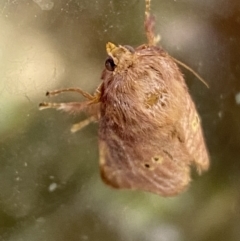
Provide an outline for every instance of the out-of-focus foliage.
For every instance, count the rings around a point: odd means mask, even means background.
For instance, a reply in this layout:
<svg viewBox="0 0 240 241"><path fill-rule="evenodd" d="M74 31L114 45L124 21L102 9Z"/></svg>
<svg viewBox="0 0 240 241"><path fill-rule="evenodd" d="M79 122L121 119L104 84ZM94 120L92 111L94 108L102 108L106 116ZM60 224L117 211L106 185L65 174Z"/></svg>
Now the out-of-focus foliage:
<svg viewBox="0 0 240 241"><path fill-rule="evenodd" d="M68 116L63 113L52 111L38 112L38 103L45 100L45 91L58 88L76 86L91 92L98 86L106 55L105 50L105 43L109 41L119 44L137 46L145 42L143 23L144 19L144 1L84 0L1 0L0 6L0 172L0 240L9 241L54 241L100 240L187 241L238 241L240 236L239 188L240 184L240 16L240 0L186 0L182 1L152 0L152 10L157 22L156 31L161 34L161 45L172 55L190 66L206 79L210 86L209 90L190 73L183 70L191 93L202 118L203 127L211 160L211 169L201 177L194 176L189 190L178 197L164 198L148 193L114 190L101 183L98 167L97 125L91 125L79 133L73 134L69 131L72 123L77 122L82 116ZM54 98L54 101L79 100L80 96L67 94Z"/></svg>

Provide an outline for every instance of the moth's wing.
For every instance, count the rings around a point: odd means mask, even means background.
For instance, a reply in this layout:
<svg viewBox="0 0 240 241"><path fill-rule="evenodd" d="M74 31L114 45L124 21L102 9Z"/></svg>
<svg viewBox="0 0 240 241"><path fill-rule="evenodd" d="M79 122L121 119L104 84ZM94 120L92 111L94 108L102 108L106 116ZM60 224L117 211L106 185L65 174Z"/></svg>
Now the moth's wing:
<svg viewBox="0 0 240 241"><path fill-rule="evenodd" d="M147 191L158 194L162 196L173 196L178 194L184 190L188 185L190 181L190 169L188 163L184 162L181 158L178 160L173 159L170 154L171 150L170 149L164 152L159 148L159 149L154 156L146 151L144 155L138 155L135 153L141 153L141 150L137 146L135 150L127 145L117 137L109 134L107 139L100 138L99 142L100 162L100 167L102 179L111 186L117 188L134 189ZM171 144L168 148L175 148Z"/></svg>
<svg viewBox="0 0 240 241"><path fill-rule="evenodd" d="M184 139L184 143L187 150L190 156L192 156L192 161L196 164L198 172L200 173L203 171L207 170L209 167L209 158L207 150L205 144L203 133L201 125L201 121L196 109L195 105L192 100L189 94L187 97L187 103L184 108L186 108L180 121L180 132Z"/></svg>

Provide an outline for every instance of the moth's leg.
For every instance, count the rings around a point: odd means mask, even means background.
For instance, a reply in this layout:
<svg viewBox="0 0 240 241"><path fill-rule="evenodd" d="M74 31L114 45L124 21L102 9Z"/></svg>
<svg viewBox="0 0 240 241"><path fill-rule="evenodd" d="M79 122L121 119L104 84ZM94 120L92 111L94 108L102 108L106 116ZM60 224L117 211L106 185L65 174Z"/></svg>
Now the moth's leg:
<svg viewBox="0 0 240 241"><path fill-rule="evenodd" d="M59 94L66 92L75 92L82 95L84 97L89 100L91 100L92 103L98 103L101 95L101 92L102 82L97 88L94 93L94 95L92 95L87 92L82 90L83 89L77 88L68 88L51 91L47 91L46 94L46 96L50 96L49 97L58 95Z"/></svg>
<svg viewBox="0 0 240 241"><path fill-rule="evenodd" d="M101 94L101 90L102 82L95 91L93 95L90 94L78 88L68 88L52 91L47 92L46 95L49 96L53 96L66 92L76 92L80 94L89 100L78 102L58 103L47 102L43 102L39 104L39 109L42 110L51 108L52 109L63 110L61 111L69 112L70 114L84 111L85 112L94 117L90 118L90 120L97 119L95 120L99 119L100 113L100 104L99 106Z"/></svg>
<svg viewBox="0 0 240 241"><path fill-rule="evenodd" d="M96 97L92 95L87 92L86 92L79 88L66 88L64 89L56 90L52 91L48 91L46 94L46 96L55 96L62 93L67 92L75 92L80 94L85 97L85 98L89 100L92 100Z"/></svg>
<svg viewBox="0 0 240 241"><path fill-rule="evenodd" d="M63 103L59 103L43 102L39 104L39 108L40 110L49 109L49 108L54 109L61 110L66 112L73 113L80 112L86 110L89 106L90 103L91 105L91 101L84 101L80 102L73 102Z"/></svg>
<svg viewBox="0 0 240 241"><path fill-rule="evenodd" d="M155 36L154 31L155 19L150 13L150 6L151 0L145 0L145 7L146 5L145 12L145 21L144 23L146 35L148 40L148 44L151 46L155 46L160 40L160 36L158 35Z"/></svg>
<svg viewBox="0 0 240 241"><path fill-rule="evenodd" d="M97 117L95 116L90 116L90 117L84 120L79 122L79 123L74 124L71 128L71 132L73 133L78 131L82 129L88 125L92 122L97 121Z"/></svg>

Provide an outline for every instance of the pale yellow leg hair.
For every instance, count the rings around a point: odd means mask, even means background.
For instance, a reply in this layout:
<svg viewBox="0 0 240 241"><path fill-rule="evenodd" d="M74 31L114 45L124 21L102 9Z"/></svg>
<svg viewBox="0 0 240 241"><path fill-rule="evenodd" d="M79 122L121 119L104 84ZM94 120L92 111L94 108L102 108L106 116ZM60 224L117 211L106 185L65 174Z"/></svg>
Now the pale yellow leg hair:
<svg viewBox="0 0 240 241"><path fill-rule="evenodd" d="M47 102L43 102L39 104L39 110L50 109L55 109L60 110L71 113L75 113L83 111L87 109L92 102L92 101L87 100L89 101L75 102L59 103Z"/></svg>
<svg viewBox="0 0 240 241"><path fill-rule="evenodd" d="M39 104L39 110L42 110L52 108L59 110L60 110L71 113L75 113L84 111L86 112L90 110L92 106L92 104L96 104L99 103L100 98L101 94L101 85L103 84L100 84L93 95L90 94L78 88L67 88L58 90L50 91L47 92L46 95L52 97L50 96L55 96L62 93L67 92L75 92L82 95L84 97L89 100L78 102L59 103L47 102L43 102ZM85 127L90 123L98 120L98 115L93 114L93 115L86 119L80 122L73 125L71 129L71 132L75 132L80 130Z"/></svg>
<svg viewBox="0 0 240 241"><path fill-rule="evenodd" d="M92 95L87 92L82 90L83 89L77 88L64 88L66 89L61 89L52 91L48 91L46 94L46 96L55 96L62 93L67 92L77 92L77 93L82 95L83 96L87 99L92 100L96 97Z"/></svg>
<svg viewBox="0 0 240 241"><path fill-rule="evenodd" d="M74 133L82 129L88 125L92 122L97 121L97 118L94 116L90 116L90 117L84 120L79 122L79 123L74 124L71 128L71 132Z"/></svg>
<svg viewBox="0 0 240 241"><path fill-rule="evenodd" d="M67 88L58 90L50 91L49 91L45 94L50 97L53 96L66 92L75 92L79 94L80 94L87 99L88 99L88 101L76 102L60 103L44 102L43 102L39 104L39 109L42 110L52 108L59 110L62 110L68 112L72 112L72 113L81 111L87 108L89 105L98 103L100 99L101 93L101 89L102 83L101 83L96 90L94 94L95 95L92 95L87 92L86 92L79 88Z"/></svg>
<svg viewBox="0 0 240 241"><path fill-rule="evenodd" d="M63 103L55 103L47 102L43 102L39 104L39 110L50 109L48 108L60 109Z"/></svg>

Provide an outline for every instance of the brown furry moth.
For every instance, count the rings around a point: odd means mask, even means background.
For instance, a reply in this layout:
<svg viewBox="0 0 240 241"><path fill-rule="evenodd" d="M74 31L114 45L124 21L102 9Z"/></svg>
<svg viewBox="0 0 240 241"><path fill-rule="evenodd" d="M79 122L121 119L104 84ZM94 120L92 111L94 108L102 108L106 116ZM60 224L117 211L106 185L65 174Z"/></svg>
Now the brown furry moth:
<svg viewBox="0 0 240 241"><path fill-rule="evenodd" d="M150 14L150 0L145 0L146 4L145 21L145 27L148 43L135 48L123 45L116 46L112 43L107 43L106 48L108 57L105 63L105 68L102 73L102 82L92 95L78 88L71 88L47 92L47 96L52 96L65 92L74 91L84 96L86 100L81 102L59 103L48 103L44 102L40 104L40 109L54 108L68 112L79 112L84 111L89 114L89 118L72 126L72 133L79 130L93 121L99 121L99 139L100 167L102 179L108 184L116 188L137 189L152 192L164 196L171 196L179 194L187 187L190 181L190 166L194 164L199 174L209 168L209 160L203 137L199 116L190 95L182 74L176 64L177 60L168 55L161 47L157 46L158 38L153 31L154 19Z"/></svg>

